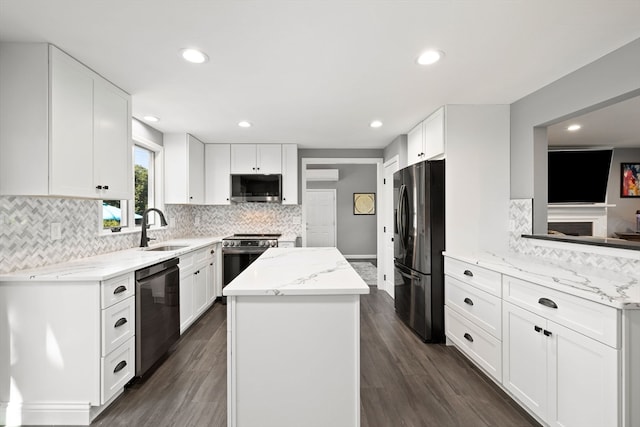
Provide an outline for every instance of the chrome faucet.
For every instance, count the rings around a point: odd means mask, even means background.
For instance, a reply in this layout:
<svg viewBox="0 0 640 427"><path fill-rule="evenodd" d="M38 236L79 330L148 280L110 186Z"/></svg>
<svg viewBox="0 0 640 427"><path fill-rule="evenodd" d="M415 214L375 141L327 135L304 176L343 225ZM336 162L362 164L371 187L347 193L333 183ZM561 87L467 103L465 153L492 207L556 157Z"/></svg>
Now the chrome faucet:
<svg viewBox="0 0 640 427"><path fill-rule="evenodd" d="M140 247L148 247L148 242L151 240L156 240L147 237L147 216L150 211L154 211L158 213L160 217L161 222L161 226L166 226L168 225L163 212L156 208L148 208L143 212L141 225L142 227Z"/></svg>

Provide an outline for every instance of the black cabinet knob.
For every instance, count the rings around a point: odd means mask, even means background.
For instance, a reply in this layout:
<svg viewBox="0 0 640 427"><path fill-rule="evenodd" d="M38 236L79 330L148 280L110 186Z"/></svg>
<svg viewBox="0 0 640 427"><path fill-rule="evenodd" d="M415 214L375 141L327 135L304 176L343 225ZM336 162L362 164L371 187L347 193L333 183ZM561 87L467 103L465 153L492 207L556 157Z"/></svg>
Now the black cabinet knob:
<svg viewBox="0 0 640 427"><path fill-rule="evenodd" d="M97 184L96 189L101 190L103 188L102 185L98 185Z"/></svg>
<svg viewBox="0 0 640 427"><path fill-rule="evenodd" d="M103 189L107 190L110 188L108 187L110 186L106 185L102 187L104 188Z"/></svg>

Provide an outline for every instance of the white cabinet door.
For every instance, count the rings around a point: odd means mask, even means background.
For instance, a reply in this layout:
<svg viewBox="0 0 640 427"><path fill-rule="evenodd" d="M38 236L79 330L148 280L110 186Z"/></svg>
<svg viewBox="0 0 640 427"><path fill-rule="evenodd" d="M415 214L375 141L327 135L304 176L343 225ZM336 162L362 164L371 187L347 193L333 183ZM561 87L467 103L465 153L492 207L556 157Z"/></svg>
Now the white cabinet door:
<svg viewBox="0 0 640 427"><path fill-rule="evenodd" d="M193 309L194 291L194 286L195 278L192 269L180 274L180 333L183 333L193 321L195 314Z"/></svg>
<svg viewBox="0 0 640 427"><path fill-rule="evenodd" d="M428 117L423 123L424 159L428 159L443 158L445 151L445 141L444 128L445 124L444 119L444 108L442 107Z"/></svg>
<svg viewBox="0 0 640 427"><path fill-rule="evenodd" d="M230 144L205 144L205 204L226 205L230 204Z"/></svg>
<svg viewBox="0 0 640 427"><path fill-rule="evenodd" d="M249 174L256 173L256 144L232 144L230 153L231 165L230 169L232 174Z"/></svg>
<svg viewBox="0 0 640 427"><path fill-rule="evenodd" d="M265 174L278 174L282 173L282 148L281 144L258 144L256 147L256 173Z"/></svg>
<svg viewBox="0 0 640 427"><path fill-rule="evenodd" d="M424 158L423 141L423 122L421 122L413 128L407 135L407 164L410 165L420 162Z"/></svg>
<svg viewBox="0 0 640 427"><path fill-rule="evenodd" d="M216 276L215 255L207 261L207 265L205 269L206 285L206 296L207 306L211 305L214 301L216 297Z"/></svg>
<svg viewBox="0 0 640 427"><path fill-rule="evenodd" d="M204 204L204 144L190 134L165 134L164 139L165 193L165 203L178 204Z"/></svg>
<svg viewBox="0 0 640 427"><path fill-rule="evenodd" d="M549 321L546 329L551 333L549 337L549 396L549 416L548 421L551 426L563 427L612 426L620 425L618 414L619 391L616 379L621 377L617 350L555 323Z"/></svg>
<svg viewBox="0 0 640 427"><path fill-rule="evenodd" d="M293 205L298 204L298 165L297 144L282 144L282 204L289 205Z"/></svg>
<svg viewBox="0 0 640 427"><path fill-rule="evenodd" d="M208 262L199 266L193 274L194 278L193 293L193 312L196 317L200 315L207 307L207 268L209 264Z"/></svg>
<svg viewBox="0 0 640 427"><path fill-rule="evenodd" d="M133 199L131 121L130 103L128 95L106 81L94 80L94 177L93 182L96 187L101 187L97 193L106 199Z"/></svg>
<svg viewBox="0 0 640 427"><path fill-rule="evenodd" d="M251 174L255 173L264 174L278 174L282 172L282 149L280 144L232 144L230 156L231 158L231 174Z"/></svg>
<svg viewBox="0 0 640 427"><path fill-rule="evenodd" d="M204 144L193 136L188 135L188 189L188 202L195 204L204 204Z"/></svg>
<svg viewBox="0 0 640 427"><path fill-rule="evenodd" d="M541 317L508 303L503 302L503 386L538 416L545 419L548 411L547 347L549 341L543 332L546 327L546 320Z"/></svg>
<svg viewBox="0 0 640 427"><path fill-rule="evenodd" d="M93 77L86 68L72 58L55 48L50 48L50 95L51 99L50 120L50 135L51 139L49 148L50 162L49 192L53 195L64 195L80 197L96 197L96 191L93 184Z"/></svg>

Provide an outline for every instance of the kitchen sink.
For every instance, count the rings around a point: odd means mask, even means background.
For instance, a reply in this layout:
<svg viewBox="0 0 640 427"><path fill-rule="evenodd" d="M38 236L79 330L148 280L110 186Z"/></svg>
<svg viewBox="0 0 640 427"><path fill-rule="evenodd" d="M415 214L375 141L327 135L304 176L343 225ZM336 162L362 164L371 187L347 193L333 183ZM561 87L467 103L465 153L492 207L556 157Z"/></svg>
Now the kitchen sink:
<svg viewBox="0 0 640 427"><path fill-rule="evenodd" d="M143 250L150 251L172 251L177 250L188 247L189 246L183 245L185 246L177 245L165 245L161 246L158 246L145 249Z"/></svg>

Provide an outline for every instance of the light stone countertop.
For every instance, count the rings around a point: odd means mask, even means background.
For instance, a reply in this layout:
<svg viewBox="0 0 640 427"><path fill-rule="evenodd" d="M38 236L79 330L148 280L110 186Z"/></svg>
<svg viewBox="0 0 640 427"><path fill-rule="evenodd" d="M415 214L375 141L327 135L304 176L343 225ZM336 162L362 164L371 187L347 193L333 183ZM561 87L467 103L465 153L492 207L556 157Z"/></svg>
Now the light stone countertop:
<svg viewBox="0 0 640 427"><path fill-rule="evenodd" d="M4 282L31 282L35 281L42 282L53 282L102 281L158 263L210 245L221 241L224 236L202 237L174 239L157 243L149 246L149 248L168 245L183 246L186 247L173 251L149 251L138 247L74 260L66 262L32 269L17 271L0 275L0 286Z"/></svg>
<svg viewBox="0 0 640 427"><path fill-rule="evenodd" d="M513 253L506 254L484 253L463 255L445 252L445 256L480 266L511 276L535 283L562 292L619 309L640 309L640 276L632 275L581 265Z"/></svg>
<svg viewBox="0 0 640 427"><path fill-rule="evenodd" d="M331 295L368 294L370 290L368 286L351 266L341 253L335 248L270 248L222 290L225 296L249 296L312 295Z"/></svg>

